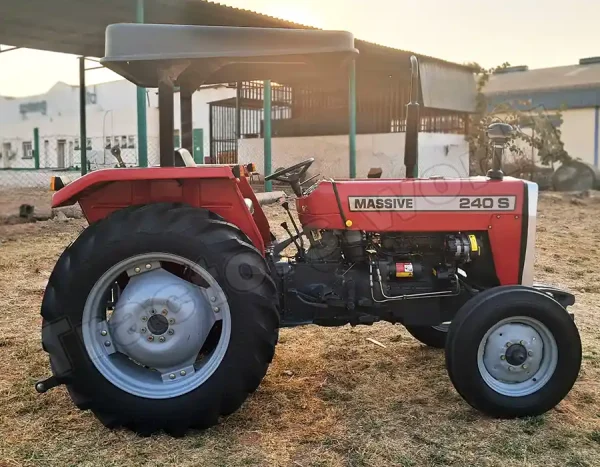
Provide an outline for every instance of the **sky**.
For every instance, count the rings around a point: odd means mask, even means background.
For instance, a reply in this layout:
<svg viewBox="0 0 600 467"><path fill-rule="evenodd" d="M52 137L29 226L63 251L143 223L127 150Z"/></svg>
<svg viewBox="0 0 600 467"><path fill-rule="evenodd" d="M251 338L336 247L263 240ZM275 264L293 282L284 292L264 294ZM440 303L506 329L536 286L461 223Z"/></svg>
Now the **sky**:
<svg viewBox="0 0 600 467"><path fill-rule="evenodd" d="M227 5L248 9L305 24L327 29L351 30L357 38L460 63L477 62L486 67L496 66L504 62L536 68L576 64L581 57L600 56L600 0L357 0L219 0ZM75 56L23 49L0 54L0 96L23 96L45 93L56 81L64 81L70 84L78 84L78 65ZM106 70L96 70L87 72L86 77L89 85L119 78Z"/></svg>

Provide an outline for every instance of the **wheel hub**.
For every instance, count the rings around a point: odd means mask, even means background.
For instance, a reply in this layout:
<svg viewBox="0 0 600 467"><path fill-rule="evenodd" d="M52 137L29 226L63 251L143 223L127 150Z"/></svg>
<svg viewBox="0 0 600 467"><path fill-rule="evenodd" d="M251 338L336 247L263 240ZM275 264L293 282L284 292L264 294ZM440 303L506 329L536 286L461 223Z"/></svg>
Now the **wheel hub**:
<svg viewBox="0 0 600 467"><path fill-rule="evenodd" d="M514 366L518 366L523 364L527 360L528 352L524 345L518 344L512 344L506 351L505 356L507 363Z"/></svg>
<svg viewBox="0 0 600 467"><path fill-rule="evenodd" d="M484 363L488 372L497 380L510 383L520 383L532 378L539 368L543 357L543 342L539 333L529 325L517 323L508 323L499 327L488 337L484 352Z"/></svg>
<svg viewBox="0 0 600 467"><path fill-rule="evenodd" d="M162 315L155 314L148 319L148 331L154 335L161 335L166 333L169 328L169 323L166 317Z"/></svg>
<svg viewBox="0 0 600 467"><path fill-rule="evenodd" d="M116 350L145 366L164 373L193 365L209 332L217 318L202 289L162 269L158 269L131 278L127 286L121 295L109 322L109 328Z"/></svg>
<svg viewBox="0 0 600 467"><path fill-rule="evenodd" d="M490 329L481 340L478 352L478 366L481 375L490 388L503 395L513 397L521 397L534 393L548 382L555 370L558 358L558 353L555 339L549 329L541 322L531 317L525 316L517 316L500 321Z"/></svg>
<svg viewBox="0 0 600 467"><path fill-rule="evenodd" d="M231 334L231 316L227 297L216 279L207 271L195 262L177 255L156 252L132 256L114 265L99 278L89 293L83 312L82 333L85 348L92 362L103 376L115 386L133 395L151 399L168 399L188 393L201 385L217 370L228 348ZM112 314L107 314L107 305L115 284L124 273L129 277L127 285L117 293L118 299ZM216 321L221 323L218 339L213 339L200 360L198 358ZM163 269L163 264L182 265L189 281Z"/></svg>

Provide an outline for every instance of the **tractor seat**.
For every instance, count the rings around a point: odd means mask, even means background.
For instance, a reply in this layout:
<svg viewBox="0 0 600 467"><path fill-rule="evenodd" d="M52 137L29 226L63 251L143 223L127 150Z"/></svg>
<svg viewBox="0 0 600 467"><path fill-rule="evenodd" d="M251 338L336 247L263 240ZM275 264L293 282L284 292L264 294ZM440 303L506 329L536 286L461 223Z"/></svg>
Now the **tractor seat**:
<svg viewBox="0 0 600 467"><path fill-rule="evenodd" d="M175 149L174 156L174 163L175 167L196 167L197 165L194 160L191 154L187 149L183 148Z"/></svg>

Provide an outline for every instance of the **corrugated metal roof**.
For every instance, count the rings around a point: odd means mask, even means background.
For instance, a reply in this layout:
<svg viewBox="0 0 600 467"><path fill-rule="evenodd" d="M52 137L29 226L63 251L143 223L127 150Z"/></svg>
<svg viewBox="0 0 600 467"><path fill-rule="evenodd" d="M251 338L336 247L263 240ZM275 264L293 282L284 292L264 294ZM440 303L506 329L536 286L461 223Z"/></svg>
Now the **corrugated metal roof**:
<svg viewBox="0 0 600 467"><path fill-rule="evenodd" d="M562 90L588 88L600 88L600 64L590 64L588 65L574 65L539 69L535 69L527 71L515 71L506 73L492 75L484 90L485 94L490 95L518 93L553 90Z"/></svg>
<svg viewBox="0 0 600 467"><path fill-rule="evenodd" d="M1 0L0 5L0 16L2 24L0 28L0 43L45 50L89 56L100 57L104 56L104 34L106 27L110 24L135 21L135 0L129 0L39 0ZM236 8L207 0L145 0L145 19L147 23L228 26L307 28L312 27L288 21L245 9ZM357 39L356 46L361 52L371 54L408 55L412 52L402 50L363 41ZM419 54L420 58L460 68L468 68L462 65Z"/></svg>

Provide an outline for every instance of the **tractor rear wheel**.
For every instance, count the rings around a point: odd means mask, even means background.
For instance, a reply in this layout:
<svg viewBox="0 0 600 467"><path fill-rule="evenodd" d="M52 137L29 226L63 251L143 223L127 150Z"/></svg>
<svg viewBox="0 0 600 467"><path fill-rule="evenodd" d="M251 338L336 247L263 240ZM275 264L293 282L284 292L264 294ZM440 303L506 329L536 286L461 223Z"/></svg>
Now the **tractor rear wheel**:
<svg viewBox="0 0 600 467"><path fill-rule="evenodd" d="M507 418L539 415L553 408L566 396L577 379L582 357L580 336L574 322L564 308L550 296L532 288L520 286L501 286L481 292L464 304L451 323L446 344L446 364L449 375L457 391L473 407L492 416Z"/></svg>
<svg viewBox="0 0 600 467"><path fill-rule="evenodd" d="M121 210L90 226L62 254L49 280L42 304L43 327L42 334L43 347L49 354L53 372L59 381L66 383L72 399L80 409L89 409L108 427L124 426L146 436L162 429L175 436L183 435L189 428L206 428L217 423L219 417L234 412L259 385L273 356L278 334L279 319L276 288L264 259L240 230L208 211L183 205L162 203Z"/></svg>
<svg viewBox="0 0 600 467"><path fill-rule="evenodd" d="M446 340L450 323L442 323L436 326L413 326L409 325L405 326L410 334L422 343L430 347L437 348L445 348Z"/></svg>

